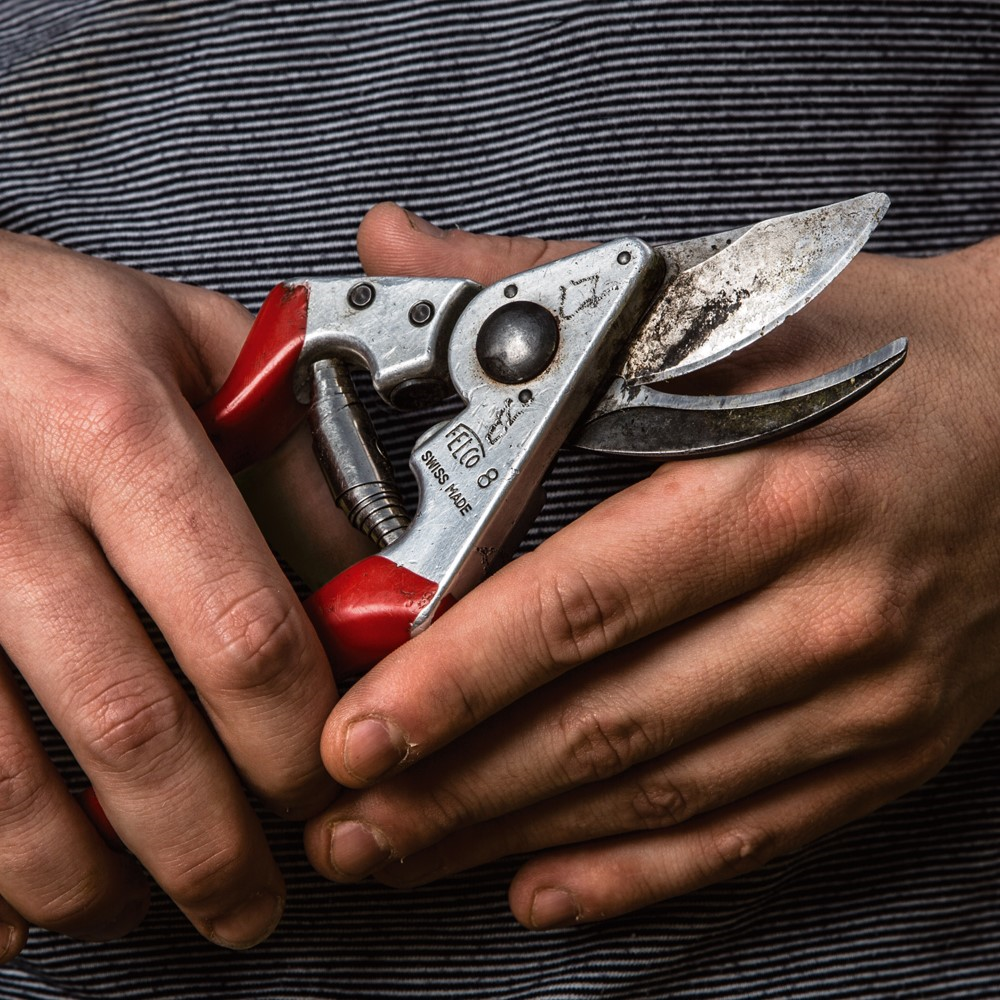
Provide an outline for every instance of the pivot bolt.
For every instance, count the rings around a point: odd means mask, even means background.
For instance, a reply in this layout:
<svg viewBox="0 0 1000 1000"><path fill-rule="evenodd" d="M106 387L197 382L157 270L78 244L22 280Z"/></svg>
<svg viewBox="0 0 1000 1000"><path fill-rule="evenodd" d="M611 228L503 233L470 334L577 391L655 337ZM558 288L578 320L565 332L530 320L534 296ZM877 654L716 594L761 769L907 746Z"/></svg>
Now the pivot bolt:
<svg viewBox="0 0 1000 1000"><path fill-rule="evenodd" d="M476 353L480 364L488 377L505 384L520 384L534 379L545 371L555 355L559 340L557 321L550 311L535 303L522 301L505 304L494 311L482 324L476 341Z"/></svg>

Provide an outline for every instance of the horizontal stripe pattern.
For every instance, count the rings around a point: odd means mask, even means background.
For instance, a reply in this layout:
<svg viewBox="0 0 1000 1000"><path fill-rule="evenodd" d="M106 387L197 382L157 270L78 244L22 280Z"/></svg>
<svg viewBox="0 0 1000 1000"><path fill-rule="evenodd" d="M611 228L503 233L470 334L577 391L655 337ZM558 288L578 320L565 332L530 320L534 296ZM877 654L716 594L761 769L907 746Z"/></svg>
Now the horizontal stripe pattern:
<svg viewBox="0 0 1000 1000"><path fill-rule="evenodd" d="M888 190L895 203L870 245L880 251L920 255L952 250L1000 231L1000 6L985 2L605 2L404 2L0 0L0 227L46 236L87 252L225 291L254 309L280 278L354 272L356 224L373 202L393 197L444 226L602 240L629 232L657 242L711 232L876 189ZM253 998L337 1000L371 997L489 997L508 1000L795 997L988 997L1000 995L1000 725L994 720L972 738L938 779L876 814L752 875L598 926L533 936L513 923L504 899L515 859L408 894L373 886L330 886L313 874L302 856L298 827L263 817L290 888L287 916L274 938L249 954L226 954L199 940L161 894L142 928L123 942L84 946L35 930L22 959L0 973L0 998ZM525 543L532 546L605 495L646 474L644 466L582 454L561 456L548 482L549 502ZM402 474L415 435L444 411L404 418L378 408L363 385L388 450ZM82 782L68 753L35 708L48 748L72 784Z"/></svg>

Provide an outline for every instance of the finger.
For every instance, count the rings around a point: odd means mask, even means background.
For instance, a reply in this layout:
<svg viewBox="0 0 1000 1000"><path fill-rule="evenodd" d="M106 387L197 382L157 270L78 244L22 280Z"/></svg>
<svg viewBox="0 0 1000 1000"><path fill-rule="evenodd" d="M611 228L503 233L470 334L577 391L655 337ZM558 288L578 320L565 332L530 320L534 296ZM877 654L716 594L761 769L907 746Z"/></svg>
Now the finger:
<svg viewBox="0 0 1000 1000"><path fill-rule="evenodd" d="M469 278L487 285L507 276L589 248L595 244L579 241L557 241L526 237L513 237L475 234L459 230L445 231L392 203L386 202L375 206L364 218L359 229L358 242L359 254L366 273L381 276L409 275Z"/></svg>
<svg viewBox="0 0 1000 1000"><path fill-rule="evenodd" d="M829 610L826 591L799 584L766 591L694 619L666 635L661 633L559 678L439 752L417 768L358 795L343 796L310 831L308 843L324 872L337 879L357 877L388 857L409 857L458 829L550 800L580 785L602 787L605 780L624 773L625 789L632 767L736 722L809 697L832 680L854 676L848 665L885 649L874 627L844 620L847 612ZM746 795L771 767L784 777L798 772L802 759L780 739L787 734L780 727L761 744L772 747L781 764L764 756L755 775L753 754L736 755L739 765L727 773L736 791ZM336 838L347 829L358 843L360 823L386 855L364 854L367 869L354 868ZM854 730L836 731L850 716L845 712L821 729L827 737L815 752L834 755L858 748L845 739ZM706 786L704 808L714 807L718 786ZM890 732L887 719L873 719L873 730ZM593 836L604 836L599 817L595 812ZM610 803L615 821L629 815ZM859 604L859 618L871 612ZM697 808L698 795L688 797Z"/></svg>
<svg viewBox="0 0 1000 1000"><path fill-rule="evenodd" d="M858 699L853 682L826 688L804 700L759 713L603 781L587 784L515 812L456 831L428 849L404 857L374 873L377 880L398 887L414 887L503 857L628 833L672 827L745 798L764 789L849 756L881 750L898 727L888 711L858 711Z"/></svg>
<svg viewBox="0 0 1000 1000"><path fill-rule="evenodd" d="M911 752L895 750L841 762L806 774L729 807L666 830L632 834L551 851L529 861L514 878L508 897L515 917L528 928L545 929L606 919L758 869L775 857L793 852L824 834L872 811L932 776L925 768L914 766Z"/></svg>
<svg viewBox="0 0 1000 1000"><path fill-rule="evenodd" d="M67 435L62 470L74 516L90 526L111 564L157 623L186 675L191 679L216 730L246 781L276 810L290 816L312 815L332 798L335 788L321 764L317 744L325 717L336 701L336 690L326 657L292 588L278 566L233 483L189 409L177 395L153 380L138 393L134 375L126 387L109 380L96 386L91 397L78 393L73 402L76 426L86 413L88 435Z"/></svg>
<svg viewBox="0 0 1000 1000"><path fill-rule="evenodd" d="M0 963L14 957L23 946L28 922L87 940L105 940L125 934L140 922L148 907L149 893L145 879L133 861L110 850L73 800L37 738L4 658L0 658L0 855L3 859L0 875Z"/></svg>
<svg viewBox="0 0 1000 1000"><path fill-rule="evenodd" d="M831 508L811 467L787 454L784 461L768 459L762 450L661 469L646 481L609 499L485 582L419 636L387 658L353 687L338 705L324 730L323 754L328 769L339 782L358 788L398 767L412 764L520 697L571 668L695 614L767 584L793 562L834 541L826 524ZM653 521L649 509L663 512Z"/></svg>
<svg viewBox="0 0 1000 1000"><path fill-rule="evenodd" d="M9 585L0 597L0 617L8 650L92 782L107 816L124 842L206 937L230 947L247 947L269 934L280 916L285 889L262 832L230 765L199 713L161 661L116 581L101 565L101 555L79 527L63 517L37 513L33 522L21 515L20 552L6 552L5 577ZM57 552L59 557L42 566L30 552ZM93 850L104 849L95 828L88 828ZM20 896L11 900L21 909Z"/></svg>
<svg viewBox="0 0 1000 1000"><path fill-rule="evenodd" d="M163 279L136 271L142 281L148 282L176 319L178 329L184 334L165 345L173 352L180 346L187 346L191 352L187 359L190 367L201 372L204 385L199 395L194 382L184 385L185 393L193 404L198 405L220 388L231 369L252 325L253 317L249 311L229 296L196 286Z"/></svg>

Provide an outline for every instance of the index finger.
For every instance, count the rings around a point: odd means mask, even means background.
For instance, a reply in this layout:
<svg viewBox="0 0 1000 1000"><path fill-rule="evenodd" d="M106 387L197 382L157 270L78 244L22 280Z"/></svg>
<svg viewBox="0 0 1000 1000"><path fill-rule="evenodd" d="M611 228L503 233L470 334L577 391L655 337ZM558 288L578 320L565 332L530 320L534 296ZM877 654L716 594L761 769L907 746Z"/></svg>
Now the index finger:
<svg viewBox="0 0 1000 1000"><path fill-rule="evenodd" d="M817 540L828 536L823 511L837 507L825 502L806 447L778 444L768 449L660 468L648 479L604 502L478 587L419 636L386 658L346 693L326 724L322 746L324 762L337 781L357 788L425 756L530 691L578 665L772 581Z"/></svg>

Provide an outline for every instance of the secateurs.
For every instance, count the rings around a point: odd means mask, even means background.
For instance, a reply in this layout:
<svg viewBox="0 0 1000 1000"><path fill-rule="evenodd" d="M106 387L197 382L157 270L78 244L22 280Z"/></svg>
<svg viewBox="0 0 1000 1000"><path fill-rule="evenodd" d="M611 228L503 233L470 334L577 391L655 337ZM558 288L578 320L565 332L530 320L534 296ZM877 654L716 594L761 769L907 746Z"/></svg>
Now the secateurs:
<svg viewBox="0 0 1000 1000"><path fill-rule="evenodd" d="M633 238L620 239L483 287L466 279L378 278L286 281L267 297L229 379L199 415L233 471L268 455L308 412L318 456L337 501L355 526L383 547L319 589L306 604L340 674L367 667L418 632L504 560L530 523L542 478L563 445L657 460L703 455L751 446L819 422L861 397L903 362L907 343L902 339L827 375L784 388L738 396L682 396L649 387L719 360L773 329L825 287L859 250L888 207L886 195L873 193L844 202L681 243L653 247ZM393 408L415 409L456 394L465 406L419 438L410 459L420 498L411 521L367 415L352 388L350 368L367 368L376 391Z"/></svg>

